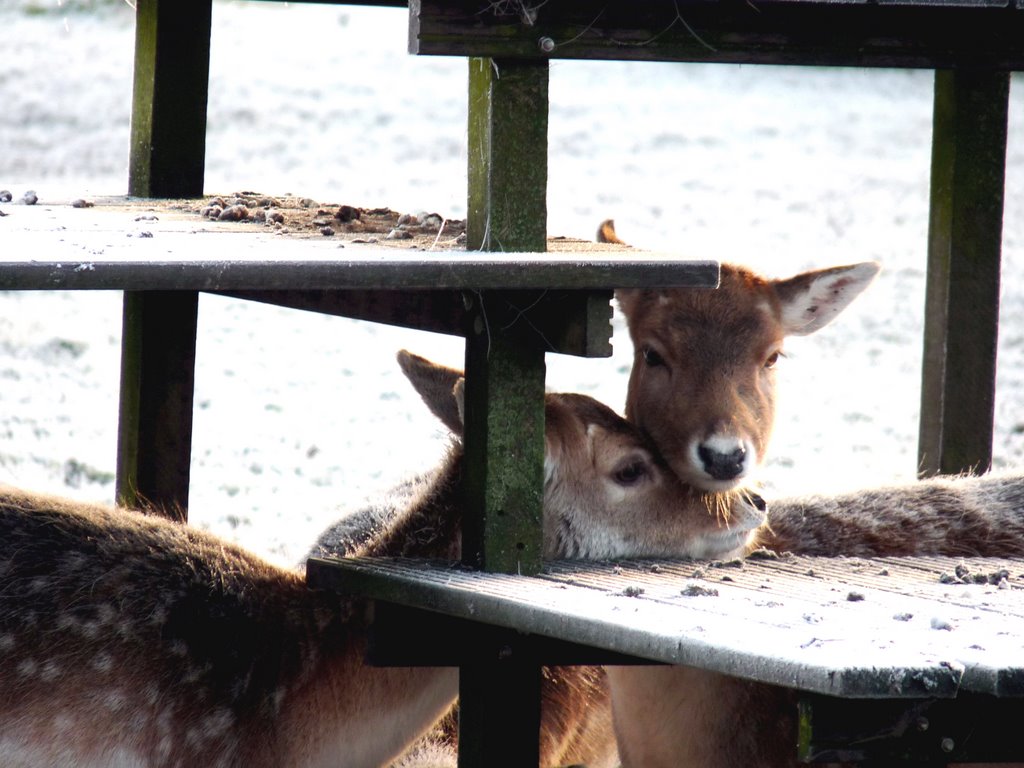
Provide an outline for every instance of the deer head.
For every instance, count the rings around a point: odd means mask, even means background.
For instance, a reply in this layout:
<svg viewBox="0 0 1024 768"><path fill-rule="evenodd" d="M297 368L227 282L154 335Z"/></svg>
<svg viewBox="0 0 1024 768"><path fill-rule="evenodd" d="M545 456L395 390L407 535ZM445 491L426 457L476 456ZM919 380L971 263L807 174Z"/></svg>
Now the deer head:
<svg viewBox="0 0 1024 768"><path fill-rule="evenodd" d="M659 456L644 433L603 404L587 396L575 394L547 394L545 404L544 558L603 559L628 556L725 557L742 551L765 516L760 500L740 490L710 494L681 482ZM400 366L431 410L449 426L461 432L462 372L443 367L403 350L399 355Z"/></svg>
<svg viewBox="0 0 1024 768"><path fill-rule="evenodd" d="M627 321L634 346L634 362L628 385L626 417L648 434L680 480L706 491L729 491L748 479L755 467L762 462L773 425L775 401L775 368L787 336L811 334L828 324L876 277L880 267L873 262L806 272L783 280L767 279L739 266L722 265L720 286L717 290L675 289L633 289L617 291L617 299Z"/></svg>

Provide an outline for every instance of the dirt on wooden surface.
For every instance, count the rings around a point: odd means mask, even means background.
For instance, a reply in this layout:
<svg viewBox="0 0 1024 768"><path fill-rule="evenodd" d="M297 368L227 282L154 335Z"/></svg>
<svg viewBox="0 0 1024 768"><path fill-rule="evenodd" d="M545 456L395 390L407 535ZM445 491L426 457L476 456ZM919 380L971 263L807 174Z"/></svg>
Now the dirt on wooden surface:
<svg viewBox="0 0 1024 768"><path fill-rule="evenodd" d="M64 200L57 204L82 209L126 211L133 214L134 221L159 221L202 231L252 231L302 239L335 239L341 243L368 244L415 250L440 251L464 250L466 245L466 222L435 211L400 212L386 207L367 207L335 202L326 203L306 197L288 195L280 196L248 191L209 196L200 199L157 200L136 198L112 198ZM633 251L632 247L620 242L600 242L551 235L548 239L548 252L600 252L619 253ZM601 222L603 237L608 238L607 222Z"/></svg>

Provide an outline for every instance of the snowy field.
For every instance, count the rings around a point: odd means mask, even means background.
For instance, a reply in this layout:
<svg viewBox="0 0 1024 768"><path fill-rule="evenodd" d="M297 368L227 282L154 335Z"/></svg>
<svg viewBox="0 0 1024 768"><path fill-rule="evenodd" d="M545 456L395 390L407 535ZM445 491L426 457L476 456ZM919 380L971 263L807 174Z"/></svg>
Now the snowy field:
<svg viewBox="0 0 1024 768"><path fill-rule="evenodd" d="M914 477L926 243L932 76L929 72L608 63L553 62L551 69L549 233L590 238L599 220L613 216L623 239L645 248L746 263L778 277L814 267L871 259L883 262L882 277L838 321L815 336L792 341L779 371L781 397L775 441L763 477L771 494L852 488ZM190 519L282 563L296 563L323 525L411 470L435 463L447 438L398 372L393 353L403 346L451 365L461 365L461 345L454 339L214 298L201 298ZM404 10L214 0L206 189L209 194L248 189L273 194L296 193L328 202L465 216L465 60L408 57ZM125 4L41 0L0 0L0 188L52 200L126 192L134 12ZM0 318L0 482L92 499L112 501L120 328L119 294L5 293ZM1012 90L995 460L1000 468L1024 465L1024 142L1024 99L1017 79ZM548 357L550 387L585 392L621 408L632 353L620 322L611 361Z"/></svg>

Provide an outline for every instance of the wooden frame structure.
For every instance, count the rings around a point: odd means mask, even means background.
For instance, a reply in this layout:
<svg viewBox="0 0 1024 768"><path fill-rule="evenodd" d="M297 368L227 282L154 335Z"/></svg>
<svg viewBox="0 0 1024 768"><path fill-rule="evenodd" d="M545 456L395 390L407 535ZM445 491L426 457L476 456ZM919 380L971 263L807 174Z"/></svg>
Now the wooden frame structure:
<svg viewBox="0 0 1024 768"><path fill-rule="evenodd" d="M659 0L557 0L540 4L517 0L410 0L410 51L416 54L460 55L469 58L469 244L483 251L543 251L546 232L547 84L549 59L562 58L930 68L936 71L926 311L919 456L921 473L987 470L991 456L1009 72L1024 68L1024 11L1021 0L848 0L724 0L663 2ZM487 313L517 304L518 298L500 291L467 307L467 451L477 516L467 525L467 560L487 570L535 572L539 567L538 499L543 348L515 334L487 335ZM184 197L201 195L211 0L139 0L129 193L149 197ZM168 297L150 293L126 296L125 372L118 476L125 499L136 493L181 504L188 468L168 466L166 479L144 469L162 450L181 451L188 437L168 438L191 396L189 382L163 392L148 385L188 356L188 337L194 334L194 300L181 296L159 311L177 318L170 332L152 322L153 308ZM522 728L500 731L481 719L464 739L460 765L524 765L532 753L516 748L535 726L536 677L491 660L464 676L463 710L484 716L498 689L531 713ZM505 462L513 414L529 455ZM178 352L173 357L146 354L155 345ZM309 306L325 300L305 292L299 300Z"/></svg>

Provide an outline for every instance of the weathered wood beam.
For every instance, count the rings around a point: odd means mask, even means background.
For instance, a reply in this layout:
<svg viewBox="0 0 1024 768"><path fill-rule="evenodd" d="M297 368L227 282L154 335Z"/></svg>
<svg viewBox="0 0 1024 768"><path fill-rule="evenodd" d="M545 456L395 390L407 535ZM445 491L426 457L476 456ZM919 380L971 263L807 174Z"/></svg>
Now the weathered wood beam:
<svg viewBox="0 0 1024 768"><path fill-rule="evenodd" d="M930 216L920 426L918 454L920 475L986 471L991 467L999 306L1000 270L1009 83L1009 74L961 70L936 72L935 87Z"/></svg>
<svg viewBox="0 0 1024 768"><path fill-rule="evenodd" d="M219 294L287 307L451 335L464 335L466 331L467 293L455 290L386 290L362 290L340 291L313 290L229 291ZM552 352L589 357L606 357L611 355L612 292L599 290L551 290L537 295L529 293L528 303L519 308L521 322L529 324L536 336L534 342Z"/></svg>
<svg viewBox="0 0 1024 768"><path fill-rule="evenodd" d="M540 702L541 698L541 667L533 663L521 663L512 652L486 663L464 664L460 667L459 688L459 733L458 768L520 768L539 765Z"/></svg>
<svg viewBox="0 0 1024 768"><path fill-rule="evenodd" d="M752 2L736 0L677 4L660 0L606 0L598 5L588 0L561 0L556 3L519 3L484 0L412 0L410 7L410 51L419 54L456 55L541 61L554 58L935 68L957 66L973 66L1000 69L1024 69L1024 13L1003 0L975 3L915 5L859 2Z"/></svg>
<svg viewBox="0 0 1024 768"><path fill-rule="evenodd" d="M541 527L545 416L544 411L545 351L516 308L528 306L528 298L511 292L491 291L472 295L466 338L464 517L463 530L463 562L488 571L531 574L541 569Z"/></svg>
<svg viewBox="0 0 1024 768"><path fill-rule="evenodd" d="M1017 762L1020 758L1020 740L1004 724L1019 721L1024 714L1024 699L961 692L953 699L902 700L854 699L806 694L801 697L798 755L801 762L879 765L933 765Z"/></svg>
<svg viewBox="0 0 1024 768"><path fill-rule="evenodd" d="M129 195L160 198L193 198L203 196L212 0L138 0L136 10L136 32L129 174Z"/></svg>
<svg viewBox="0 0 1024 768"><path fill-rule="evenodd" d="M547 61L526 62L514 60L473 58L469 60L467 246L468 250L542 252L546 250L547 211L546 206L547 174L548 68Z"/></svg>
<svg viewBox="0 0 1024 768"><path fill-rule="evenodd" d="M302 0L303 4L321 4L344 5L366 6L373 7L386 7L405 8L409 5L407 0ZM293 0L259 0L265 2L290 2Z"/></svg>
<svg viewBox="0 0 1024 768"><path fill-rule="evenodd" d="M128 507L151 507L171 517L183 519L187 517L190 470L198 296L196 292L177 291L173 292L126 292L124 296L120 401L116 482L117 504Z"/></svg>

